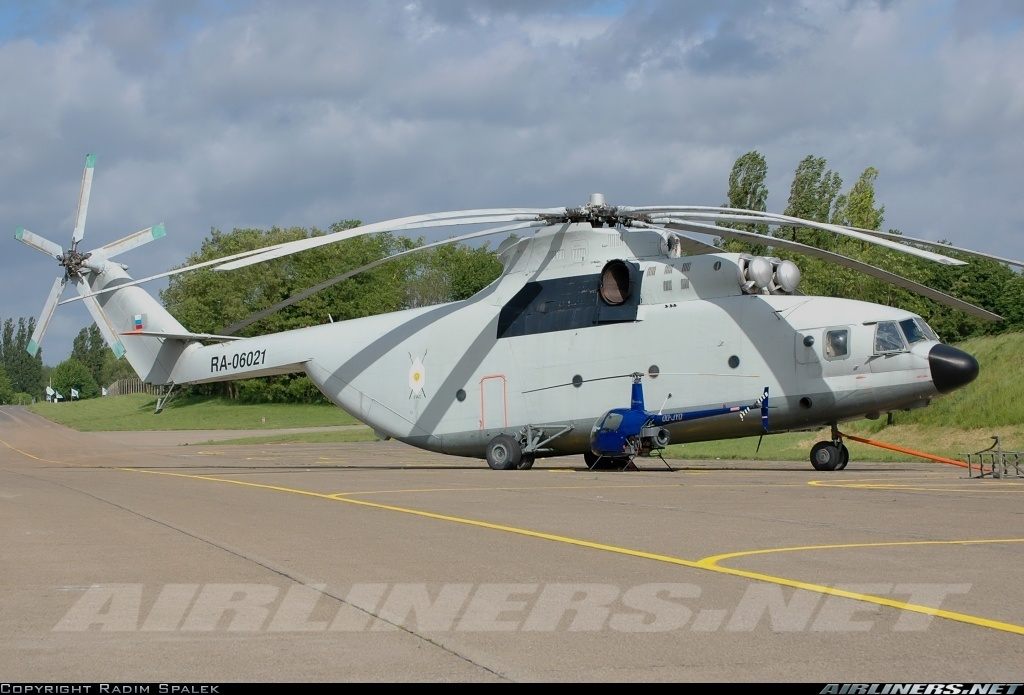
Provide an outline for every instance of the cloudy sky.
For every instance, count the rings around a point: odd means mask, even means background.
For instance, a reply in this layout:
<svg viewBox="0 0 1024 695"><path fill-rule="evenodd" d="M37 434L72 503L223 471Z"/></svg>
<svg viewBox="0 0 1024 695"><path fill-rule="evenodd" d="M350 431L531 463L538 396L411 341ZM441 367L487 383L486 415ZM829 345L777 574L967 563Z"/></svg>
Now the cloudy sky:
<svg viewBox="0 0 1024 695"><path fill-rule="evenodd" d="M938 1L568 0L289 0L4 0L0 5L0 226L10 235L1 256L0 318L37 315L58 270L55 262L13 240L18 225L65 245L70 241L85 155L98 154L84 248L94 248L156 223L165 222L169 237L120 257L137 277L177 266L215 228L294 226L326 228L338 219L380 220L425 212L486 207L579 205L598 190L614 205L723 204L733 161L755 149L769 162L769 210L783 211L797 162L809 154L824 157L849 187L869 165L878 169L876 200L885 206L884 227L1015 258L1024 257L1024 4L1016 0ZM46 364L66 358L74 335L91 322L83 307L60 307L43 343Z"/></svg>

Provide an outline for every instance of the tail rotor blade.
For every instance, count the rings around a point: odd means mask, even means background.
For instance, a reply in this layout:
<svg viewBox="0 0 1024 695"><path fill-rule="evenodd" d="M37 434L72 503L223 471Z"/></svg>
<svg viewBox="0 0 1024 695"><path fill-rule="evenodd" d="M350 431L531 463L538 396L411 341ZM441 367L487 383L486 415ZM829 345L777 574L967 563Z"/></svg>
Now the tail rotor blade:
<svg viewBox="0 0 1024 695"><path fill-rule="evenodd" d="M165 226L161 224L140 231L92 251L91 255L94 260L108 259L125 252L160 238L166 235Z"/></svg>
<svg viewBox="0 0 1024 695"><path fill-rule="evenodd" d="M41 343L42 338L55 310L63 290L66 280L62 277L58 277L53 284L51 291L47 299L42 312L27 346L27 352L34 357L38 351Z"/></svg>
<svg viewBox="0 0 1024 695"><path fill-rule="evenodd" d="M88 208L96 157L96 154L87 154L86 161L75 226L72 238L72 244L74 245L81 241L84 236L84 231Z"/></svg>
<svg viewBox="0 0 1024 695"><path fill-rule="evenodd" d="M16 239L27 245L43 252L55 259L60 260L63 254L63 250L59 245L52 242L21 227L16 228Z"/></svg>
<svg viewBox="0 0 1024 695"><path fill-rule="evenodd" d="M115 357L119 358L125 353L125 349L114 328L103 313L95 296L84 296L83 300L89 312L104 338L114 353ZM77 278L73 280L80 294L89 295L90 289L88 285L84 280Z"/></svg>

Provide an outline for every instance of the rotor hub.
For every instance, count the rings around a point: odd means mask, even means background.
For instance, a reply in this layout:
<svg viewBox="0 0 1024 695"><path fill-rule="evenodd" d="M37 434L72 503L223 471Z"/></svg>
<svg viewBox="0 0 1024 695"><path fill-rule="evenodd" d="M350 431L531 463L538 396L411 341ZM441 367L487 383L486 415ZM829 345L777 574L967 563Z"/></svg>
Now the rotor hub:
<svg viewBox="0 0 1024 695"><path fill-rule="evenodd" d="M65 268L66 277L80 277L84 268L86 267L86 261L91 257L91 253L80 253L73 247L67 251L58 259L61 266Z"/></svg>
<svg viewBox="0 0 1024 695"><path fill-rule="evenodd" d="M613 227L620 224L627 224L627 220L618 213L618 207L606 204L604 194L596 193L591 195L589 201L583 206L572 208L566 207L564 215L548 215L542 216L552 224L563 223L588 223L594 227Z"/></svg>

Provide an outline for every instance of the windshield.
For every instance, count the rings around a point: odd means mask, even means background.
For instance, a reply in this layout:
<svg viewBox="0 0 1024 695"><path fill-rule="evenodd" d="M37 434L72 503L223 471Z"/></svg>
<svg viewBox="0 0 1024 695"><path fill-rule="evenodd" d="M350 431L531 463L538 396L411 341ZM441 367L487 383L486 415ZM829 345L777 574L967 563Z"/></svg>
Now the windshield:
<svg viewBox="0 0 1024 695"><path fill-rule="evenodd" d="M876 353L885 353L902 351L906 349L901 333L895 322L879 322L876 327L874 349Z"/></svg>
<svg viewBox="0 0 1024 695"><path fill-rule="evenodd" d="M917 342L928 340L927 339L923 332L913 319L908 319L900 322L900 326L909 345L913 345Z"/></svg>
<svg viewBox="0 0 1024 695"><path fill-rule="evenodd" d="M608 432L617 430L623 419L623 415L620 413L610 412L599 426L600 431Z"/></svg>
<svg viewBox="0 0 1024 695"><path fill-rule="evenodd" d="M925 321L919 317L916 317L899 322L907 341L911 345L921 341L938 340L938 337Z"/></svg>

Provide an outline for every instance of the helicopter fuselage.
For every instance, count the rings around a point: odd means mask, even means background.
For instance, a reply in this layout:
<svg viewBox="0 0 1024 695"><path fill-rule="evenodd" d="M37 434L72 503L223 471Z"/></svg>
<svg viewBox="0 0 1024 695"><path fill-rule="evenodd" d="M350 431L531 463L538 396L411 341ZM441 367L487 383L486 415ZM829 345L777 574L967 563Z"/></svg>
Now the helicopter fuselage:
<svg viewBox="0 0 1024 695"><path fill-rule="evenodd" d="M927 405L932 398L971 380L971 365L943 364L944 373L936 377L933 350L941 343L920 318L904 310L851 300L742 290L742 256L722 252L680 257L666 250L661 234L579 224L550 226L501 250L505 270L495 282L469 300L328 324L213 346L190 345L169 379L180 384L303 370L334 403L374 428L377 434L438 452L483 458L488 444L499 434L521 435L528 427L553 436L542 455L580 454L589 451L591 427L605 413L628 402L630 374L644 373L647 407L667 414L750 402L767 386L771 392L771 432L807 429ZM760 435L761 420L724 415L695 421L665 423L673 443Z"/></svg>

